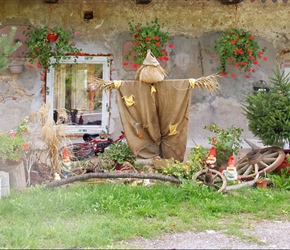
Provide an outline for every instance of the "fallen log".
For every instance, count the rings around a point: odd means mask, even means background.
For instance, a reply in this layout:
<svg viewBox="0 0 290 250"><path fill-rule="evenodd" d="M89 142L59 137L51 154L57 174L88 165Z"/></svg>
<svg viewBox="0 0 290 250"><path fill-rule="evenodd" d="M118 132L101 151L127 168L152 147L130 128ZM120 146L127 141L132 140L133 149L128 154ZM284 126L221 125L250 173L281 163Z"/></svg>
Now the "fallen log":
<svg viewBox="0 0 290 250"><path fill-rule="evenodd" d="M125 173L127 172L121 173L113 173L109 172L107 173L89 173L70 177L56 181L53 181L46 184L46 187L51 188L56 187L70 183L72 183L78 181L82 181L93 178L127 178L146 179L154 179L163 181L167 181L179 184L183 183L182 182L182 181L176 178L159 174L149 174L129 173Z"/></svg>

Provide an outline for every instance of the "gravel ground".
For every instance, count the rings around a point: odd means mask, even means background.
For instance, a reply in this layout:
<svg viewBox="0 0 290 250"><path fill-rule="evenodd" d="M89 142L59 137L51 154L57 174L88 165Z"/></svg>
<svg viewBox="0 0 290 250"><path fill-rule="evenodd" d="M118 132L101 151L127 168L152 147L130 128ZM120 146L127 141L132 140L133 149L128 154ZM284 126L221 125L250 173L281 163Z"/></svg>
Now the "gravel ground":
<svg viewBox="0 0 290 250"><path fill-rule="evenodd" d="M225 233L211 230L207 230L204 232L190 232L170 234L166 234L161 237L154 239L148 239L140 238L124 241L121 244L127 248L144 249L290 249L290 239L289 235L290 231L290 221L283 222L281 221L266 221L258 224L252 224L250 229L248 228L244 229L243 233L252 239L250 243L249 240L243 240L238 237L226 235Z"/></svg>

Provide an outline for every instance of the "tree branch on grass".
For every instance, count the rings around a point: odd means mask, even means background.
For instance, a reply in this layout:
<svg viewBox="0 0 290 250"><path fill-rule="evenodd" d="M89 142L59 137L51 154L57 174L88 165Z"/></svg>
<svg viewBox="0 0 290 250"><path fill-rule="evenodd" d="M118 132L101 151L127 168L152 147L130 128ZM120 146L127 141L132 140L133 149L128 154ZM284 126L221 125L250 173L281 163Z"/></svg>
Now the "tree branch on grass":
<svg viewBox="0 0 290 250"><path fill-rule="evenodd" d="M148 179L154 179L163 181L167 181L179 184L183 183L182 182L182 181L176 178L159 174L149 174L129 173L90 173L86 174L80 175L70 177L56 181L50 182L46 184L46 187L51 188L52 188L71 183L78 181L82 181L93 178L127 178Z"/></svg>

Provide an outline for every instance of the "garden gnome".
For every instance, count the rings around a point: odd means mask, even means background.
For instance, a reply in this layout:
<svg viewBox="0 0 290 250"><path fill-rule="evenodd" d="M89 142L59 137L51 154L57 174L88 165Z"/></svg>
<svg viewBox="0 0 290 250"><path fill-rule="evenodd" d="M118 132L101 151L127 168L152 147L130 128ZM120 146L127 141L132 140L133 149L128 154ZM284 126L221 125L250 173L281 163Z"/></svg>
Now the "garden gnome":
<svg viewBox="0 0 290 250"><path fill-rule="evenodd" d="M238 179L237 172L235 165L235 160L234 156L230 156L226 170L225 170L221 173L224 174L227 180L230 181L234 181Z"/></svg>
<svg viewBox="0 0 290 250"><path fill-rule="evenodd" d="M206 165L211 169L215 169L217 167L216 154L216 150L214 146L212 146L208 155L205 162L206 162Z"/></svg>
<svg viewBox="0 0 290 250"><path fill-rule="evenodd" d="M70 177L71 162L70 158L72 157L70 155L67 148L65 147L64 147L62 159L62 165L64 169L64 173L63 174L66 179L69 175Z"/></svg>

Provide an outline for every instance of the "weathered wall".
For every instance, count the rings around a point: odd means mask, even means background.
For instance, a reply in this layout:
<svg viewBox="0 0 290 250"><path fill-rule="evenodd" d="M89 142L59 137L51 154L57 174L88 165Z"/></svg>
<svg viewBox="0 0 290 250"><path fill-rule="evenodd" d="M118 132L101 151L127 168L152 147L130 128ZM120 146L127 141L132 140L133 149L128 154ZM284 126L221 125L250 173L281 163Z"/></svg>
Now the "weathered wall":
<svg viewBox="0 0 290 250"><path fill-rule="evenodd" d="M266 2L245 0L237 5L223 5L217 0L153 0L149 5L137 5L134 0L59 0L59 4L53 4L50 26L58 26L68 29L73 29L79 32L79 36L76 41L78 47L82 48L84 52L96 54L101 53L112 54L114 72L113 70L112 79L134 79L135 71L124 71L122 50L124 42L131 39L128 29L128 21L135 23L139 22L144 23L158 17L161 23L166 22L166 29L170 32L175 48L170 54L170 59L166 65L169 78L176 79L197 78L215 73L218 65L216 61L210 57L213 45L220 32L232 27L244 29L251 32L258 40L261 47L267 46L266 56L270 59L261 63L256 73L252 75L250 79L245 78L244 74L240 74L235 78L228 77L220 79L221 90L215 96L194 89L191 103L190 125L188 139L204 138L206 132L203 127L213 121L224 127L234 124L245 128L244 137L252 137L251 133L247 129L247 122L242 112L243 95L247 94L252 90L253 84L259 80L269 83L269 77L276 66L275 59L278 51L290 46L288 20L290 3L279 0L274 4L271 0ZM11 94L0 103L0 113L5 122L1 121L0 128L7 130L19 119L38 109L41 103L40 89L42 84L37 68L30 69L27 62L25 72L13 78L7 70L1 72L0 81L0 92L2 97L11 86L17 84L18 88ZM41 0L0 0L0 28L9 25L32 25L39 27L48 24L50 5L45 3ZM85 21L83 17L84 11L93 11L94 16L93 20ZM117 125L119 122L117 108L113 112Z"/></svg>

